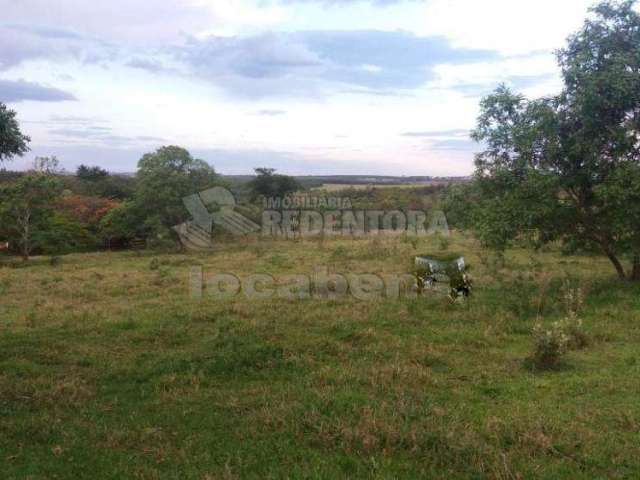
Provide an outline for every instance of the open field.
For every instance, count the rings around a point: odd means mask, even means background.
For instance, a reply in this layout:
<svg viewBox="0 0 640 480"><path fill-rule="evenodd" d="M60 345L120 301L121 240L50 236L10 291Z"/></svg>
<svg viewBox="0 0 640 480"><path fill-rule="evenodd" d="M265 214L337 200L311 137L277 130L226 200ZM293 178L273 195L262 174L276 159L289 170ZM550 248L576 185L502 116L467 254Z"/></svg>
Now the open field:
<svg viewBox="0 0 640 480"><path fill-rule="evenodd" d="M394 188L407 189L412 189L430 186L446 185L450 182L444 181L433 180L435 181L428 181L411 183L383 184L365 184L359 183L359 184L325 183L318 187L313 188L313 191L319 191L334 192L346 190L358 190L381 189L390 189Z"/></svg>
<svg viewBox="0 0 640 480"><path fill-rule="evenodd" d="M208 479L221 478L637 478L640 472L640 286L617 281L608 262L602 257L564 257L555 252L508 251L504 265L466 236L454 236L448 250L464 252L476 283L470 304L451 304L441 295L364 302L353 298L300 300L235 298L191 300L188 269L198 265L208 273L309 273L322 264L332 272L402 273L409 271L412 255L440 250L437 238L421 239L416 246L399 238L377 240L243 241L221 246L217 253L185 255L126 252L68 255L56 267L40 257L25 265L7 258L0 270L0 474L3 479L80 478ZM546 324L563 316L562 285L567 279L587 297L581 315L591 342L586 349L570 352L561 370L537 373L525 366L532 347L531 331L537 316Z"/></svg>

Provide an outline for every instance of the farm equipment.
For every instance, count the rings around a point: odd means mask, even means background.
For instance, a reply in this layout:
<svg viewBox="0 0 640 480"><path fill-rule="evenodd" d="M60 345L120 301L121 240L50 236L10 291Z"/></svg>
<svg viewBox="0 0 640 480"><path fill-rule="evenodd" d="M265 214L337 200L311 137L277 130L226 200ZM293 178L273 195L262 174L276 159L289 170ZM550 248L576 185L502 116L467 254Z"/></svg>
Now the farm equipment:
<svg viewBox="0 0 640 480"><path fill-rule="evenodd" d="M467 272L467 267L463 256L457 255L442 256L428 255L415 256L414 261L418 292L421 293L427 290L432 290L439 291L448 290L448 297L452 302L456 301L459 297L466 299L470 296L472 283L470 277Z"/></svg>

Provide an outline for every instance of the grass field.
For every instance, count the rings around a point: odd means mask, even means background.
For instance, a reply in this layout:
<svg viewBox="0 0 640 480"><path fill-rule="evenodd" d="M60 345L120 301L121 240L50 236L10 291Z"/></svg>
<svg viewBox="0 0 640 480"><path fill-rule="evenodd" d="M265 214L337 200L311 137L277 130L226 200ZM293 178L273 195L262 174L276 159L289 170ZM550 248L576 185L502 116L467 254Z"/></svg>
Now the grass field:
<svg viewBox="0 0 640 480"><path fill-rule="evenodd" d="M640 287L616 281L609 263L601 257L564 257L555 252L509 251L503 264L468 238L456 235L448 248L465 254L475 281L475 293L469 304L452 304L441 295L362 302L353 298L300 300L235 298L191 300L189 293L189 269L199 265L207 273L308 273L321 264L333 272L405 273L414 254L439 251L443 243L427 237L415 245L401 239L267 242L249 240L222 245L216 253L181 255L126 252L68 255L55 267L42 257L25 265L6 258L0 270L0 478L5 479L96 479L351 478L638 478L640 471ZM537 318L547 324L563 316L562 286L568 281L582 289L586 299L581 315L591 343L585 349L568 353L563 367L554 371L532 371L525 362L532 350L531 330Z"/></svg>

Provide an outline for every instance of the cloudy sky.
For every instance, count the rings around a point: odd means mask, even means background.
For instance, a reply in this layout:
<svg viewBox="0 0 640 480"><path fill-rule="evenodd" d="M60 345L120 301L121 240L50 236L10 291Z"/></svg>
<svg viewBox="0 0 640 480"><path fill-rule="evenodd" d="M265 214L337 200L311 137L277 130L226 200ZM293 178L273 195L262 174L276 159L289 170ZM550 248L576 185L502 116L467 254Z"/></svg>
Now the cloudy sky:
<svg viewBox="0 0 640 480"><path fill-rule="evenodd" d="M467 138L477 116L479 99L503 82L531 97L554 93L561 87L553 53L570 33L580 27L592 2L583 0L112 0L105 2L82 0L0 0L0 100L18 112L23 131L32 137L32 152L11 164L12 169L26 166L35 155L56 155L69 170L81 163L104 166L113 171L134 171L139 155L165 144L182 145L226 174L250 173L255 166L270 166L291 174L465 175L472 171L473 153L478 147Z"/></svg>

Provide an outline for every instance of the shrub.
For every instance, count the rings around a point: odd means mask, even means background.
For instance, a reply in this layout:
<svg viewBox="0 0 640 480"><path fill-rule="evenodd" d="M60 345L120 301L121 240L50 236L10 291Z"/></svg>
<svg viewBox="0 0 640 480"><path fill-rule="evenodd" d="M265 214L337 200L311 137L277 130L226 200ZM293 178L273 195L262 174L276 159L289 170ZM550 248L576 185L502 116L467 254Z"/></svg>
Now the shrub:
<svg viewBox="0 0 640 480"><path fill-rule="evenodd" d="M561 363L561 359L567 351L585 348L590 343L590 339L583 327L583 323L579 313L584 301L583 293L580 287L573 287L566 281L563 287L563 297L566 313L564 318L552 324L551 328L546 329L538 322L533 329L534 341L534 352L531 360L535 368L543 370L557 368Z"/></svg>
<svg viewBox="0 0 640 480"><path fill-rule="evenodd" d="M34 245L36 246L35 251L46 254L55 255L74 252L92 250L98 246L98 241L94 235L89 231L85 225L63 213L59 212L53 212L47 223L42 225L42 230L33 234Z"/></svg>
<svg viewBox="0 0 640 480"><path fill-rule="evenodd" d="M566 317L562 322L566 333L569 338L569 349L574 350L579 350L587 347L590 343L590 338L584 329L582 319L574 315Z"/></svg>
<svg viewBox="0 0 640 480"><path fill-rule="evenodd" d="M583 294L580 287L573 288L567 283L565 283L564 290L564 300L566 312L566 316L562 321L563 327L569 338L569 348L573 350L582 349L588 346L590 342L590 338L584 329L582 319L578 316L584 302Z"/></svg>
<svg viewBox="0 0 640 480"><path fill-rule="evenodd" d="M533 330L534 342L534 351L531 360L532 366L540 370L548 370L558 368L561 364L563 356L567 353L569 345L570 339L565 330L564 324L560 321L553 323L549 329L545 329L540 322L536 323Z"/></svg>
<svg viewBox="0 0 640 480"><path fill-rule="evenodd" d="M85 196L74 194L61 197L55 205L57 209L76 221L89 227L96 231L102 218L106 216L111 211L120 206L119 202L109 199L96 197Z"/></svg>

